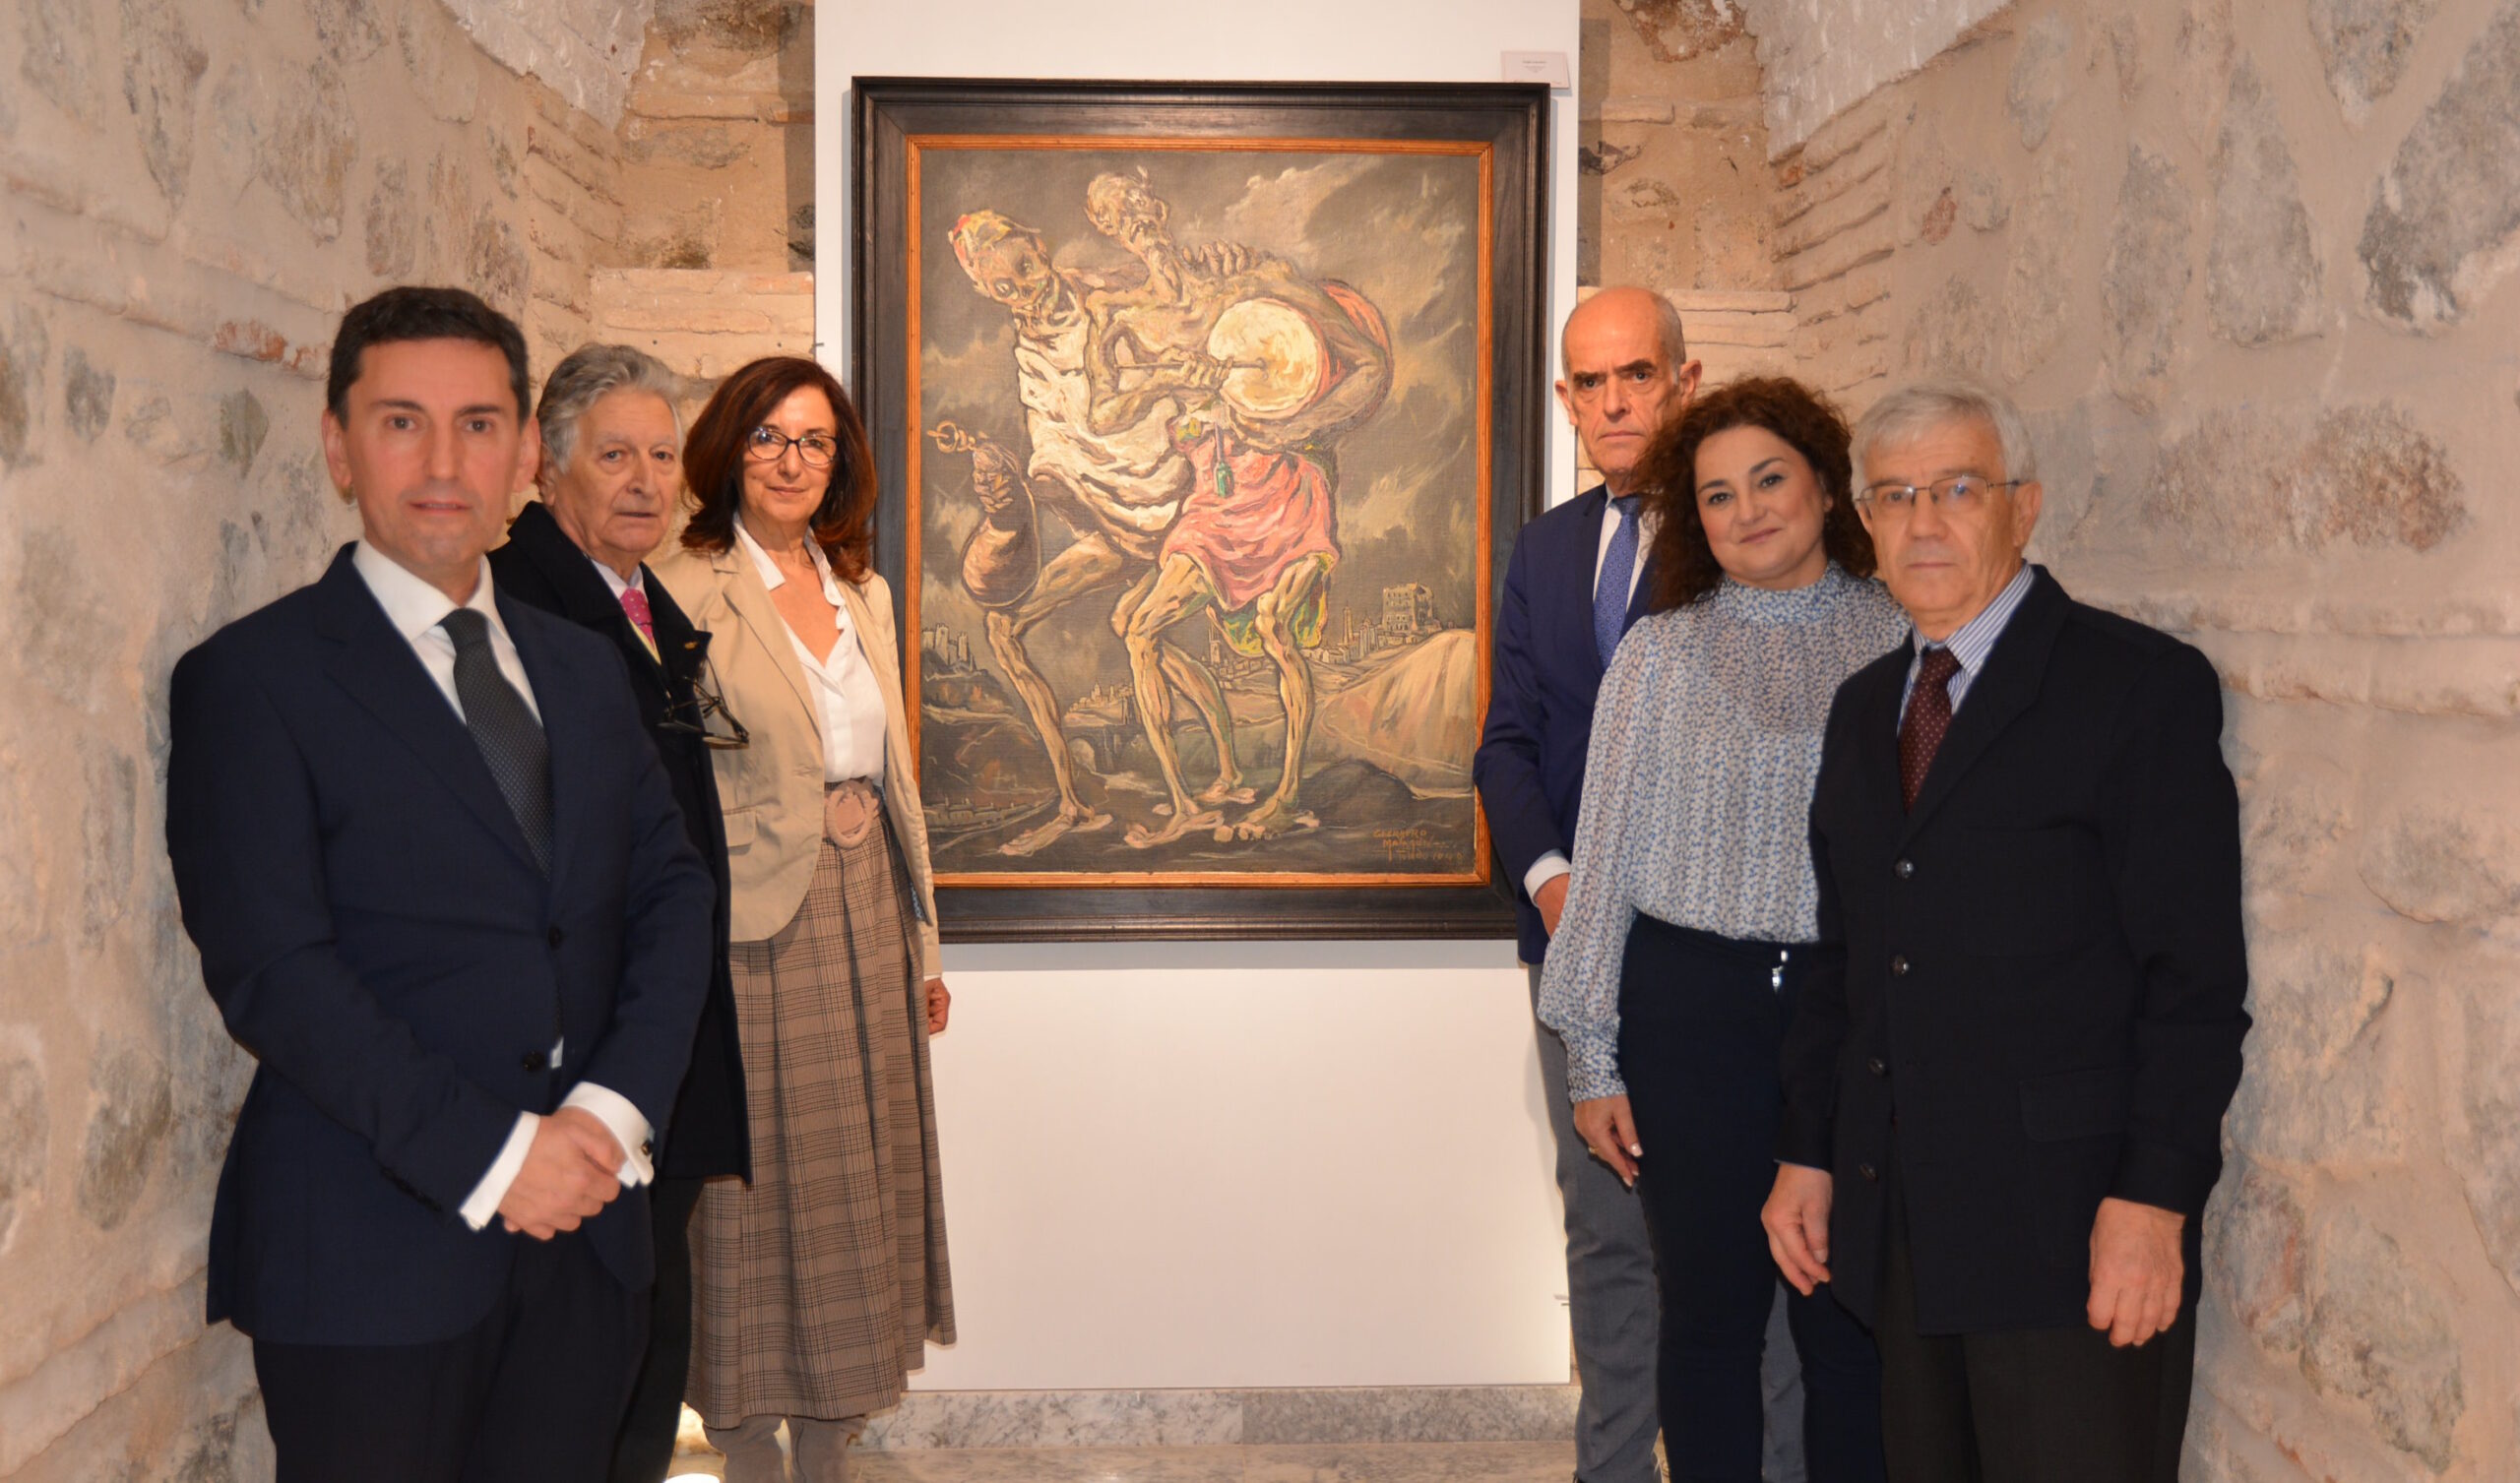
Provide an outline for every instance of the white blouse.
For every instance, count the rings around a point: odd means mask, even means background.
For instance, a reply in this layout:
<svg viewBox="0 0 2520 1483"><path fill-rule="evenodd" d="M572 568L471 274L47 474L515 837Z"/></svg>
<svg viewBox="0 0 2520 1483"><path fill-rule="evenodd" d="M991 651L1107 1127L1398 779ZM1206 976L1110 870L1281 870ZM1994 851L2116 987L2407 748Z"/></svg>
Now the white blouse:
<svg viewBox="0 0 2520 1483"><path fill-rule="evenodd" d="M827 784L862 777L879 784L883 781L886 718L880 683L863 652L834 575L820 546L809 539L805 544L821 580L824 596L834 610L839 635L827 657L818 659L791 628L783 622L813 696L823 748L824 778ZM766 588L776 590L788 579L738 519L734 524L738 540L752 560Z"/></svg>

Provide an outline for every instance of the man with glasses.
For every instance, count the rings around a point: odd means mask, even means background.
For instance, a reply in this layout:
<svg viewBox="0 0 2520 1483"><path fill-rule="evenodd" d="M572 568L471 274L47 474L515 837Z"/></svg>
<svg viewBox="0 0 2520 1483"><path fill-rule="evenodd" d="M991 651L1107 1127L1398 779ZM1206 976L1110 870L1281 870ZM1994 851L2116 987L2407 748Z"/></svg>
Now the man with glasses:
<svg viewBox="0 0 2520 1483"><path fill-rule="evenodd" d="M562 360L545 383L537 410L541 448L537 502L529 502L509 527L508 540L488 558L500 591L601 634L621 654L640 712L674 791L689 840L714 877L715 902L708 1000L670 1120L660 1135L652 1205L658 1268L646 1354L613 1457L613 1483L661 1483L671 1460L688 1368L691 1327L689 1223L707 1177L750 1174L741 1062L727 955L729 888L723 819L709 750L739 743L741 731L721 709L705 672L709 635L698 631L643 563L665 535L682 483L680 420L673 403L681 380L663 364L628 345L589 344Z"/></svg>
<svg viewBox="0 0 2520 1483"><path fill-rule="evenodd" d="M1780 1267L1804 1293L1821 1281L1874 1329L1882 1351L1886 1454L1893 1483L2174 1483L2192 1375L2203 1206L2221 1171L2220 1125L2240 1075L2246 982L2236 786L2222 759L2220 682L2198 649L2129 620L2074 602L2048 573L2022 560L2043 500L2024 424L2004 398L1967 383L1938 381L1892 393L1865 414L1853 437L1858 504L1889 588L1914 620L1913 641L1851 678L1836 696L1811 811L1821 936L1846 952L1813 975L1783 1054L1787 1092L1777 1183L1763 1215Z"/></svg>

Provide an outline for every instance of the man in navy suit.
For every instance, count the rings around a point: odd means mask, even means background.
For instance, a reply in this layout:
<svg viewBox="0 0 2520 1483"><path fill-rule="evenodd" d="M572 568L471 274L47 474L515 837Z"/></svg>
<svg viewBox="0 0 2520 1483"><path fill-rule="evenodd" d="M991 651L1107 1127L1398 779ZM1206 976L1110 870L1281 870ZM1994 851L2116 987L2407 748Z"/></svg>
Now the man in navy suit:
<svg viewBox="0 0 2520 1483"><path fill-rule="evenodd" d="M207 1314L251 1335L282 1483L442 1483L602 1478L642 1346L653 1259L647 1199L651 1146L680 1085L710 975L714 896L610 644L573 624L496 595L483 553L500 539L511 493L532 478L536 449L523 341L514 324L463 290L395 288L349 310L334 346L322 434L329 468L359 509L363 533L316 583L227 626L179 661L172 680L167 836L185 922L229 1031L259 1061L221 1172L210 1242Z"/></svg>
<svg viewBox="0 0 2520 1483"><path fill-rule="evenodd" d="M1777 1179L1763 1216L1780 1268L1805 1294L1821 1282L1873 1330L1881 1350L1884 1441L1891 1483L2176 1483L2193 1378L2205 1206L2222 1171L2222 1122L2241 1078L2247 981L2238 797L2224 758L2221 681L2205 654L2169 635L2078 601L2025 554L2045 500L2024 419L2004 396L1964 380L1902 387L1877 401L1854 430L1855 503L1875 544L1883 581L1914 621L1911 641L1848 678L1831 709L1809 818L1820 940L1844 951L1819 958L1785 1042Z"/></svg>
<svg viewBox="0 0 2520 1483"><path fill-rule="evenodd" d="M1494 640L1489 710L1473 771L1492 834L1517 892L1520 950L1536 1005L1544 955L1564 903L1596 697L1616 642L1644 611L1651 585L1642 580L1650 541L1631 477L1649 442L1690 402L1703 368L1687 357L1680 317L1669 300L1645 288L1606 288L1576 309L1563 330L1557 397L1603 483L1524 525L1509 563ZM1535 1021L1566 1221L1571 1317L1582 1391L1576 1475L1581 1483L1656 1483L1656 1352L1659 1304L1646 1226L1631 1188L1634 1164L1611 1169L1594 1159L1572 1124L1563 1042ZM1632 1127L1617 1141L1622 1148L1636 1143Z"/></svg>

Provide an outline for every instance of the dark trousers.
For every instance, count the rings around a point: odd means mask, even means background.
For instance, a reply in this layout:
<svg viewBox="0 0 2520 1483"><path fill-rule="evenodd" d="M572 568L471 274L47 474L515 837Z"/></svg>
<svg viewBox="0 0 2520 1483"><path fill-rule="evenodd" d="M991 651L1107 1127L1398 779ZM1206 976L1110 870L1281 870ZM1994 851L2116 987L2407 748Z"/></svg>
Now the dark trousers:
<svg viewBox="0 0 2520 1483"><path fill-rule="evenodd" d="M615 1447L611 1483L662 1483L669 1469L678 1431L689 1367L692 1322L689 1224L706 1181L700 1178L659 1177L651 1193L657 1271L649 1312L649 1338Z"/></svg>
<svg viewBox="0 0 2520 1483"><path fill-rule="evenodd" d="M1882 1354L1884 1425L1893 1483L2176 1483L2193 1375L2195 1321L2192 1307L2184 1308L2171 1330L2138 1347L2116 1348L2088 1325L1999 1332L1926 1335L1919 1331L1905 1195L1894 1146L1887 1197L1890 1213L1877 1329Z"/></svg>
<svg viewBox="0 0 2520 1483"><path fill-rule="evenodd" d="M1555 1150L1555 1176L1563 1204L1570 1318L1580 1389L1576 1430L1576 1483L1660 1483L1654 1448L1658 1427L1655 1405L1658 1297L1651 1245L1639 1200L1608 1167L1593 1156L1573 1127L1564 1042L1553 1030L1535 1022L1543 1085ZM1542 969L1526 965L1536 1006Z"/></svg>
<svg viewBox="0 0 2520 1483"><path fill-rule="evenodd" d="M607 1272L582 1236L570 1232L545 1243L520 1239L507 1289L488 1314L469 1331L448 1340L419 1345L345 1346L254 1342L255 1364L277 1455L277 1483L598 1483L605 1476L611 1446L645 1336L647 1293L627 1291Z"/></svg>
<svg viewBox="0 0 2520 1483"><path fill-rule="evenodd" d="M1780 1280L1758 1216L1775 1180L1774 1143L1782 1108L1779 1048L1808 964L1804 947L1732 940L1639 916L1631 928L1623 964L1619 1060L1642 1148L1638 1185L1653 1242L1662 1300L1658 1392L1667 1460L1675 1483L1757 1483L1761 1459L1761 1358L1770 1313ZM1788 1321L1802 1367L1804 1463L1811 1483L1876 1483L1883 1477L1879 1356L1862 1327L1824 1290L1807 1298L1788 1292Z"/></svg>

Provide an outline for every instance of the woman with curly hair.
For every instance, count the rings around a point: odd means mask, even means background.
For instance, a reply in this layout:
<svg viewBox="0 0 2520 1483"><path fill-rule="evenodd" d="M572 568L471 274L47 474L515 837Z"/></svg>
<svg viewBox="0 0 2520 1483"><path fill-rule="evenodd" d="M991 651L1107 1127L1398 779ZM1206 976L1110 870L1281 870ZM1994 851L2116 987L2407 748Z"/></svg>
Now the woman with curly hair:
<svg viewBox="0 0 2520 1483"><path fill-rule="evenodd" d="M1566 1039L1576 1125L1592 1149L1639 1191L1654 1247L1662 1306L1657 1396L1671 1479L1757 1483L1762 1452L1761 1352L1779 1283L1759 1215L1774 1177L1781 1041L1817 950L1817 900L1805 821L1833 694L1847 677L1905 639L1909 621L1872 576L1874 555L1852 500L1848 427L1830 403L1791 379L1742 379L1701 397L1645 453L1636 480L1648 492L1654 611L1623 640L1600 691L1567 905L1546 958L1540 1017ZM1805 1458L1812 1483L1875 1483L1883 1477L1878 1358L1869 1335L1824 1289L1807 1298L1787 1288L1788 1319L1803 1370Z"/></svg>

